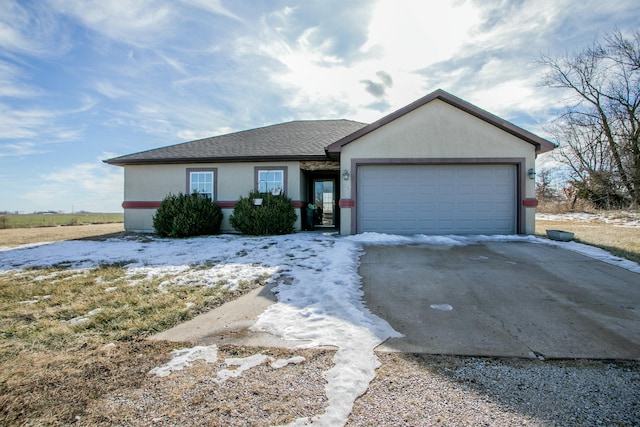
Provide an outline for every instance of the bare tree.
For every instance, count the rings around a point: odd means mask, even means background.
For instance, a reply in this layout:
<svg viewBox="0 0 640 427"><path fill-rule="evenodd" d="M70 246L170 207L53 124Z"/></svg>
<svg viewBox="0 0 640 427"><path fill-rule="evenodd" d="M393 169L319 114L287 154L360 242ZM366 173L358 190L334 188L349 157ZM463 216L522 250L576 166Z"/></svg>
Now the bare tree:
<svg viewBox="0 0 640 427"><path fill-rule="evenodd" d="M587 198L604 207L611 207L622 204L640 205L640 30L627 37L619 30L604 38L604 43L596 43L580 52L558 58L543 55L538 62L547 70L543 83L549 87L569 90L573 95L574 102L556 121L550 130L560 143L560 159L571 168L580 197Z"/></svg>
<svg viewBox="0 0 640 427"><path fill-rule="evenodd" d="M552 171L548 169L543 169L538 172L536 179L536 198L542 202L548 202L555 201L558 197L557 191L554 187L554 182Z"/></svg>

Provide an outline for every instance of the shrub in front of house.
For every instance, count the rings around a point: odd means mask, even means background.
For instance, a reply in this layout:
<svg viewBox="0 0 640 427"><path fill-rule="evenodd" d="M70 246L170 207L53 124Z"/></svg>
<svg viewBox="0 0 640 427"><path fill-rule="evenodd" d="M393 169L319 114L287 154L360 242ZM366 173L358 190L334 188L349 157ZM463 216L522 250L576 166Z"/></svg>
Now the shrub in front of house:
<svg viewBox="0 0 640 427"><path fill-rule="evenodd" d="M221 208L210 199L196 193L190 194L179 193L178 195L169 194L162 202L153 218L153 224L155 232L162 237L184 237L219 234L223 216Z"/></svg>
<svg viewBox="0 0 640 427"><path fill-rule="evenodd" d="M256 191L251 191L247 197L241 197L235 206L232 214L229 219L231 226L242 234L251 235L279 235L293 233L297 216L291 203L291 199L283 195L274 195L270 193L260 193Z"/></svg>

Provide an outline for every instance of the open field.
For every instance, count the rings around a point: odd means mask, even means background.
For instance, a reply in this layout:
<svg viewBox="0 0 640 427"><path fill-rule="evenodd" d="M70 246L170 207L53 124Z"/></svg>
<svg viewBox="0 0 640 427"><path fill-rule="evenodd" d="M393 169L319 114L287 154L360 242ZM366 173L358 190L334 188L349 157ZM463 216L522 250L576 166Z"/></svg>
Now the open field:
<svg viewBox="0 0 640 427"><path fill-rule="evenodd" d="M124 232L123 223L110 223L108 224L101 224L31 228L10 228L0 229L0 247L14 247L22 245L43 242L49 242L78 239L87 238L95 238L101 236L118 234Z"/></svg>
<svg viewBox="0 0 640 427"><path fill-rule="evenodd" d="M50 227L61 226L67 226L93 224L123 223L123 213L76 213L74 214L22 214L16 215L10 214L0 215L0 229L13 228Z"/></svg>

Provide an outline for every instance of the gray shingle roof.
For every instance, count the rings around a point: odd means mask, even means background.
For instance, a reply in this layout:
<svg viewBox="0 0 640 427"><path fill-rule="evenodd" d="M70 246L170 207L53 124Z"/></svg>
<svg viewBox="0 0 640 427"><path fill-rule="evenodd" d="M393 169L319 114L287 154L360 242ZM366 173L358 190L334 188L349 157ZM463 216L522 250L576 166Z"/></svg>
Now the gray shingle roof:
<svg viewBox="0 0 640 427"><path fill-rule="evenodd" d="M312 121L294 121L197 140L113 158L104 162L115 165L161 163L192 163L273 160L303 160L326 159L325 147L366 126L367 124L348 120L314 120Z"/></svg>

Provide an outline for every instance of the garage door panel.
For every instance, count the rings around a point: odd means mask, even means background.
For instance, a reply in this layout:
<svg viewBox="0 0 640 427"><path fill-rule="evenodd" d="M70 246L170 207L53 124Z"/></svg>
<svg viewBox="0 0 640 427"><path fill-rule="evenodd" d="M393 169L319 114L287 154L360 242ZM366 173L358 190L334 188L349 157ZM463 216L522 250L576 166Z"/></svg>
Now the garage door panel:
<svg viewBox="0 0 640 427"><path fill-rule="evenodd" d="M455 210L455 203L447 201L440 201L436 206L437 212L445 214L454 210Z"/></svg>
<svg viewBox="0 0 640 427"><path fill-rule="evenodd" d="M357 225L359 232L373 231L400 234L511 234L516 232L516 167L512 165L372 165L358 167Z"/></svg>
<svg viewBox="0 0 640 427"><path fill-rule="evenodd" d="M458 193L459 195L472 196L475 192L474 186L472 185L460 185L458 188Z"/></svg>

